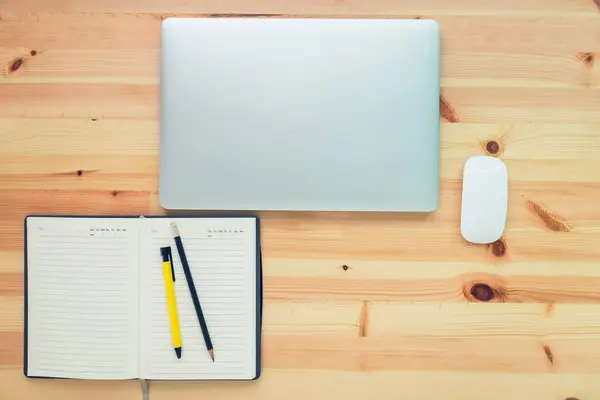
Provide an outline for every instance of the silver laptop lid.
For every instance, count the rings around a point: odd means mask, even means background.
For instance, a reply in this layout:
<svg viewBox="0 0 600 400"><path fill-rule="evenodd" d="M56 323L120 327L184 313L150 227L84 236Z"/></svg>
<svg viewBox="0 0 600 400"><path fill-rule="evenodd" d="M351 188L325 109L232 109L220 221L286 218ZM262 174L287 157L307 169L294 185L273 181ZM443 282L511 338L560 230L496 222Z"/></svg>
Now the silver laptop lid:
<svg viewBox="0 0 600 400"><path fill-rule="evenodd" d="M386 19L295 19L247 18L185 19L173 18L164 21L162 27L160 202L166 209L265 210L433 211L438 205L439 167L439 27L434 21Z"/></svg>

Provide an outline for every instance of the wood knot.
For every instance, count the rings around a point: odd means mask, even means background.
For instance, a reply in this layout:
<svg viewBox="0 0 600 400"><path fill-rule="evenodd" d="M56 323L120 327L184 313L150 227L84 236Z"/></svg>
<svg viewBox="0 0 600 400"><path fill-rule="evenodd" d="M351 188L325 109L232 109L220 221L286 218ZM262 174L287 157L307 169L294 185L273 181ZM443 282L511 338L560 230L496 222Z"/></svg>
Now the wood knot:
<svg viewBox="0 0 600 400"><path fill-rule="evenodd" d="M573 397L569 397L564 400L580 400L579 398Z"/></svg>
<svg viewBox="0 0 600 400"><path fill-rule="evenodd" d="M112 191L112 196L115 197L119 194L119 191L115 190Z"/></svg>
<svg viewBox="0 0 600 400"><path fill-rule="evenodd" d="M347 271L349 268L349 266L347 265L342 265L342 269L345 271Z"/></svg>
<svg viewBox="0 0 600 400"><path fill-rule="evenodd" d="M505 241L501 238L490 244L491 251L493 255L497 257L501 257L505 255L507 246L506 245Z"/></svg>
<svg viewBox="0 0 600 400"><path fill-rule="evenodd" d="M542 345L542 346L546 356L550 364L550 365L554 365L554 356L549 346L545 344Z"/></svg>
<svg viewBox="0 0 600 400"><path fill-rule="evenodd" d="M368 303L367 301L363 301L361 305L360 315L359 316L358 331L358 336L361 337L366 337L367 335L368 317Z"/></svg>
<svg viewBox="0 0 600 400"><path fill-rule="evenodd" d="M501 148L500 144L496 141L495 140L491 140L485 143L485 150L488 155L495 156L499 155Z"/></svg>
<svg viewBox="0 0 600 400"><path fill-rule="evenodd" d="M31 50L30 53L31 56L35 56L37 55L37 51L35 50Z"/></svg>
<svg viewBox="0 0 600 400"><path fill-rule="evenodd" d="M593 67L596 59L597 55L596 53L588 52L579 52L581 53L577 53L577 58L581 61L582 61L585 66L591 68Z"/></svg>
<svg viewBox="0 0 600 400"><path fill-rule="evenodd" d="M479 283L472 286L470 292L472 296L476 299L480 301L487 302L494 298L494 293L492 289L489 285Z"/></svg>
<svg viewBox="0 0 600 400"><path fill-rule="evenodd" d="M97 118L96 117L92 117L91 120L91 121L95 121L93 122L97 121Z"/></svg>
<svg viewBox="0 0 600 400"><path fill-rule="evenodd" d="M463 293L465 297L468 301L487 302L505 302L507 297L506 290L501 287L494 288L487 283L479 282L471 282L463 286Z"/></svg>
<svg viewBox="0 0 600 400"><path fill-rule="evenodd" d="M76 172L78 176L82 176L83 174L83 170L79 169L81 170L77 170Z"/></svg>
<svg viewBox="0 0 600 400"><path fill-rule="evenodd" d="M530 210L540 217L545 225L547 227L553 231L560 232L570 232L572 229L570 225L559 215L549 209L541 204L538 203L531 200L527 200L527 204Z"/></svg>
<svg viewBox="0 0 600 400"><path fill-rule="evenodd" d="M554 307L554 303L550 302L551 303L547 303L544 310L544 315L547 317L551 317L554 311L555 305Z"/></svg>
<svg viewBox="0 0 600 400"><path fill-rule="evenodd" d="M440 112L441 116L449 122L454 123L460 122L460 119L457 112L456 111L448 102L444 97L440 96Z"/></svg>
<svg viewBox="0 0 600 400"><path fill-rule="evenodd" d="M11 73L16 71L23 65L24 61L25 60L21 57L19 57L12 61L9 67L9 72L11 72Z"/></svg>
<svg viewBox="0 0 600 400"><path fill-rule="evenodd" d="M491 156L498 157L503 154L504 147L502 141L498 139L491 139L480 143L486 155Z"/></svg>

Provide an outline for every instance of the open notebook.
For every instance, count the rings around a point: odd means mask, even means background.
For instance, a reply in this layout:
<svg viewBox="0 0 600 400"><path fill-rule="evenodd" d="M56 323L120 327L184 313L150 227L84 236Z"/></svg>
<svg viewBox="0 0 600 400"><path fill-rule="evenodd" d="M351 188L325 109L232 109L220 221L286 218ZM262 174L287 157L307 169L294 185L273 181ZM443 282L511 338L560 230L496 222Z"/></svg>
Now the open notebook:
<svg viewBox="0 0 600 400"><path fill-rule="evenodd" d="M24 372L26 376L89 379L133 379L216 380L220 379L243 380L257 379L260 374L261 275L258 219L253 217L232 218L101 217L27 217L25 221L25 339ZM172 246L176 279L175 287L182 338L182 359L177 359L173 349L166 299L160 248L164 246ZM215 363L208 355L170 228L170 221L175 221L179 229L214 347Z"/></svg>

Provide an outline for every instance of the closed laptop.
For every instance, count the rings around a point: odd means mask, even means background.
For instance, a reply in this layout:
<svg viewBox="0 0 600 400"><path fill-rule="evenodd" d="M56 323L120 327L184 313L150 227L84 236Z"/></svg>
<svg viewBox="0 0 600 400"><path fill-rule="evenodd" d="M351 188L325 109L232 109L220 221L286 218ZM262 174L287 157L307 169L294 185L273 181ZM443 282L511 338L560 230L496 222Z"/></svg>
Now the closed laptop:
<svg viewBox="0 0 600 400"><path fill-rule="evenodd" d="M437 207L439 192L439 136L440 36L437 22L426 20L373 19L229 18L172 18L164 21L162 27L160 182L160 202L166 209L246 210L432 211Z"/></svg>

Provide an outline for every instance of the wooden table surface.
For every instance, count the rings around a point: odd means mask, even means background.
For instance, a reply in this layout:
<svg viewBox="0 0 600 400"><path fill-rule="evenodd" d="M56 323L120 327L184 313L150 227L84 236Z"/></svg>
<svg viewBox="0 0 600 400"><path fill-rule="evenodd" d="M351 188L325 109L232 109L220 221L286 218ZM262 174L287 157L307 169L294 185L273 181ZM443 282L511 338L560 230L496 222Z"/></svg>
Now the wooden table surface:
<svg viewBox="0 0 600 400"><path fill-rule="evenodd" d="M264 257L264 369L261 381L246 383L152 383L151 399L208 399L221 394L225 399L392 399L469 398L530 400L599 399L600 391L600 7L592 0L255 0L53 0L0 0L0 399L141 399L138 382L86 382L55 380L26 380L22 375L23 217L30 213L111 214L162 214L158 201L158 83L159 28L162 19L170 15L335 16L433 18L440 22L443 39L441 166L441 200L439 210L431 215L340 213L261 213ZM469 245L460 238L461 167L469 156L494 153L508 165L510 183L508 223L502 241L492 246Z"/></svg>

